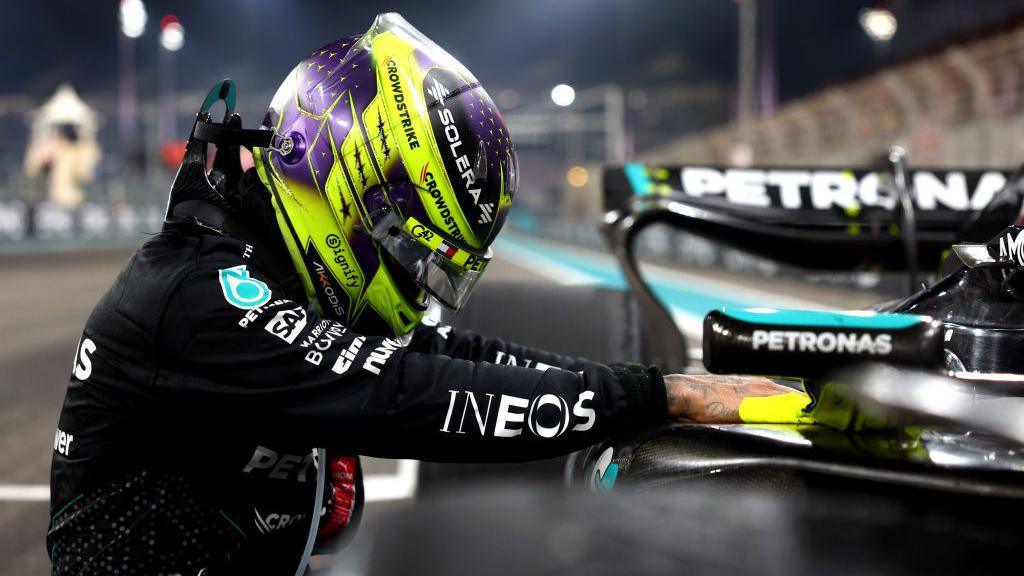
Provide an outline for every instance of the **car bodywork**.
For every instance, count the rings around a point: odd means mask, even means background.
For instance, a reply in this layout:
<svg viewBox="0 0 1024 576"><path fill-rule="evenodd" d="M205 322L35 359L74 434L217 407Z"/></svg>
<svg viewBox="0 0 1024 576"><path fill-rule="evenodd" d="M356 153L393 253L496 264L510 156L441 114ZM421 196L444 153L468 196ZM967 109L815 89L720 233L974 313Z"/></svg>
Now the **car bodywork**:
<svg viewBox="0 0 1024 576"><path fill-rule="evenodd" d="M838 490L852 494L911 494L934 506L981 497L1024 503L1023 410L1017 397L1024 396L1024 361L1019 351L1024 343L1024 292L1019 291L1021 216L1024 194L1020 175L991 170L908 170L902 151L893 148L877 170L800 170L789 168L753 168L733 172L721 167L655 167L636 164L607 169L604 178L606 211L605 234L639 304L642 347L646 360L672 371L688 366L687 345L670 312L645 282L637 258L637 237L647 227L658 222L780 261L810 269L845 269L862 266L909 272L940 269L941 279L903 299L878 306L877 313L925 314L937 320L936 355L886 359L850 357L834 363L831 370L812 370L812 359L765 353L758 359L758 373L802 378L810 390L824 382L841 380L858 406L886 414L895 425L867 432L853 432L820 425L672 425L598 445L574 456L566 467L569 484L591 490L706 485L728 488L728 492ZM847 177L849 194L824 198L813 182L821 171L833 182ZM975 195L958 201L948 195L952 181ZM944 192L915 190L916 185L932 186L944 182L945 201L935 202ZM710 316L705 324L705 338L717 320Z"/></svg>

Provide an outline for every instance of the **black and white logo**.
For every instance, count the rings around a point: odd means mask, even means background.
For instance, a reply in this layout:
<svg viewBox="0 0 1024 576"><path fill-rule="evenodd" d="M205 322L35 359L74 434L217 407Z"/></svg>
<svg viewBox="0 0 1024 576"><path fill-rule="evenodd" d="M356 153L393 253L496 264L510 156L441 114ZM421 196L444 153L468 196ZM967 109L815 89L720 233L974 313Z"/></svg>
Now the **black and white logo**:
<svg viewBox="0 0 1024 576"><path fill-rule="evenodd" d="M863 206L879 206L890 209L896 204L895 196L885 190L877 173L851 170L751 169L727 169L705 166L688 166L681 169L679 178L683 193L691 197L722 196L732 204L761 207L780 207L786 209L829 209L833 207L852 208ZM910 175L917 208L926 211L942 208L962 211L979 209L985 206L1006 183L1006 175L996 171L976 172L915 170Z"/></svg>
<svg viewBox="0 0 1024 576"><path fill-rule="evenodd" d="M294 308L279 311L265 326L266 331L280 338L289 344L293 344L298 336L306 326L307 320L305 311L301 308Z"/></svg>
<svg viewBox="0 0 1024 576"><path fill-rule="evenodd" d="M555 367L548 364L524 357L522 360L518 359L515 355L507 354L503 351L496 351L494 363L499 364L503 364L513 366L523 366L529 368L533 368L542 372Z"/></svg>
<svg viewBox="0 0 1024 576"><path fill-rule="evenodd" d="M349 346L340 353L331 370L340 375L344 374L350 369L366 338L362 336L358 336L351 342Z"/></svg>
<svg viewBox="0 0 1024 576"><path fill-rule="evenodd" d="M478 206L481 211L480 217L478 223L482 224L489 223L493 221L494 203L485 203Z"/></svg>
<svg viewBox="0 0 1024 576"><path fill-rule="evenodd" d="M302 482L306 482L307 478L313 481L317 480L315 470L317 466L315 450L302 454L282 454L270 448L262 446L257 446L250 460L242 471L248 474L262 474L271 479Z"/></svg>
<svg viewBox="0 0 1024 576"><path fill-rule="evenodd" d="M363 365L364 370L376 375L380 375L382 369L390 357L399 349L408 345L410 339L404 337L399 339L385 338L379 347L373 350L367 358Z"/></svg>
<svg viewBox="0 0 1024 576"><path fill-rule="evenodd" d="M291 514L273 512L265 515L261 514L258 509L253 508L254 516L254 522L260 533L266 534L289 527L305 519L308 514L300 513Z"/></svg>
<svg viewBox="0 0 1024 576"><path fill-rule="evenodd" d="M822 353L888 355L892 350L892 335L884 333L875 335L867 333L843 333L781 330L754 330L751 339L752 350L766 349L773 351L780 351Z"/></svg>
<svg viewBox="0 0 1024 576"><path fill-rule="evenodd" d="M97 347L95 343L87 337L83 337L78 348L73 369L73 373L76 379L83 381L87 380L91 375L93 369L92 360L92 354L96 352Z"/></svg>
<svg viewBox="0 0 1024 576"><path fill-rule="evenodd" d="M64 456L69 456L72 448L72 445L75 439L74 435L68 433L58 428L56 431L54 441L54 451Z"/></svg>
<svg viewBox="0 0 1024 576"><path fill-rule="evenodd" d="M569 430L583 432L592 428L596 420L596 411L586 404L596 398L593 391L582 392L571 407L564 397L550 393L542 394L531 399L502 394L497 400L497 407L494 411L495 394L488 393L479 398L471 391L449 390L450 397L448 409L440 431L446 433L465 434L467 429L467 414L469 429L476 428L481 436L506 437L516 437L523 433L524 428L537 437L549 439L560 436ZM570 427L572 418L584 420Z"/></svg>
<svg viewBox="0 0 1024 576"><path fill-rule="evenodd" d="M1024 266L1024 231L1015 235L1011 232L999 238L999 256L1008 257L1014 261L1019 266Z"/></svg>

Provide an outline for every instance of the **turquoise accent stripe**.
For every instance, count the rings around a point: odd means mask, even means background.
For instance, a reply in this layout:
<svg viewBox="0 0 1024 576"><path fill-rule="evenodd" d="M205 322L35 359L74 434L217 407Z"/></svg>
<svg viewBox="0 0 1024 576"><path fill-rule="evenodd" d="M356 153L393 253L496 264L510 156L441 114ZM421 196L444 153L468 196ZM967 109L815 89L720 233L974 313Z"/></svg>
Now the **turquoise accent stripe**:
<svg viewBox="0 0 1024 576"><path fill-rule="evenodd" d="M243 537L248 537L245 533L226 513L221 510L218 510L222 517Z"/></svg>
<svg viewBox="0 0 1024 576"><path fill-rule="evenodd" d="M619 470L618 463L611 463L606 470L603 476L599 476L597 485L601 491L612 491L616 482Z"/></svg>
<svg viewBox="0 0 1024 576"><path fill-rule="evenodd" d="M861 329L903 329L925 321L924 317L914 315L893 313L816 311L812 310L791 310L767 308L749 308L745 309L722 309L723 314L746 323L794 326L821 326Z"/></svg>
<svg viewBox="0 0 1024 576"><path fill-rule="evenodd" d="M652 190L653 186L652 182L647 174L647 170L643 163L629 163L624 166L623 169L629 181L635 195L646 195Z"/></svg>
<svg viewBox="0 0 1024 576"><path fill-rule="evenodd" d="M539 243L519 235L512 237L500 237L495 243L495 249L499 254L509 254L538 265L556 269L565 270L567 274L585 279L588 283L614 290L627 291L628 284L614 260L589 258L573 249L562 248L550 243ZM742 301L701 290L694 286L681 286L674 283L660 282L656 279L651 281L651 287L660 300L673 310L701 319L712 309L731 308L743 308L758 304L757 302Z"/></svg>

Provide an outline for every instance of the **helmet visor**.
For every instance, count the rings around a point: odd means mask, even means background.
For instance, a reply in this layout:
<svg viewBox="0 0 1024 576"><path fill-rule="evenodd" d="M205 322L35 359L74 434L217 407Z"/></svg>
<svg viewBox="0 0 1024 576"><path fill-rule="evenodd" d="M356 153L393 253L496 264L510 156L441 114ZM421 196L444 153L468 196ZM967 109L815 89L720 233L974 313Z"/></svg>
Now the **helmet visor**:
<svg viewBox="0 0 1024 576"><path fill-rule="evenodd" d="M456 311L463 307L491 258L491 251L480 253L458 246L412 217L404 221L392 211L387 211L377 218L372 233L374 240L393 257L412 278L414 282L445 306Z"/></svg>

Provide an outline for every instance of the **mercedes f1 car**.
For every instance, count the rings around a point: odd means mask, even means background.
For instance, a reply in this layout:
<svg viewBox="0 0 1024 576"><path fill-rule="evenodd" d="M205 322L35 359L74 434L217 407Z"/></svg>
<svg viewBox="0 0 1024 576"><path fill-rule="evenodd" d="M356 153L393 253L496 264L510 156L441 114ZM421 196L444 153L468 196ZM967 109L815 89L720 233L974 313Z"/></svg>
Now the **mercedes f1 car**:
<svg viewBox="0 0 1024 576"><path fill-rule="evenodd" d="M642 345L646 359L672 371L688 365L687 345L671 314L645 281L636 257L637 236L649 225L660 222L780 261L818 270L857 267L905 271L915 287L921 270L939 270L937 280L871 310L838 313L755 308L711 311L704 321L703 364L710 372L755 374L798 379L814 400L848 402L853 412L880 425L860 427L847 420L835 424L721 425L674 425L592 447L570 459L566 476L571 485L600 492L673 487L710 488L732 494L758 493L841 494L846 498L892 497L917 503L916 513L897 519L909 532L923 527L930 516L954 511L964 539L995 547L1024 545L1024 537L1007 522L1024 508L1024 359L1024 178L995 171L909 171L900 149L892 150L883 169L872 171L765 169L730 170L716 167L659 168L633 164L605 173L606 235L639 303ZM823 399L822 391L834 385L842 398Z"/></svg>
<svg viewBox="0 0 1024 576"><path fill-rule="evenodd" d="M1018 521L1024 508L1024 346L1024 176L997 171L907 170L901 150L893 150L877 170L626 166L605 171L605 236L628 282L629 291L488 284L456 324L568 353L615 359L641 358L671 372L692 370L696 359L671 311L646 280L638 257L641 232L659 223L806 269L831 270L865 268L905 272L909 286L904 296L867 310L837 312L759 308L714 310L703 320L702 368L712 372L770 375L802 385L817 402L845 405L847 418L788 424L670 424L606 442L541 466L494 465L486 469L424 464L421 490L431 492L452 476L515 482L511 491L458 492L398 518L379 531L383 543L413 541L438 559L458 558L458 571L503 573L810 574L996 573L1018 563L1024 540ZM562 468L569 492L522 487L524 478L548 480ZM415 561L379 573L431 572L422 553L403 556ZM535 327L542 316L557 316L560 322L541 331ZM937 280L919 287L922 270L937 270ZM516 311L515 315L494 315L493 302ZM422 528L444 524L443 538ZM382 558L392 558L391 546L381 545Z"/></svg>

